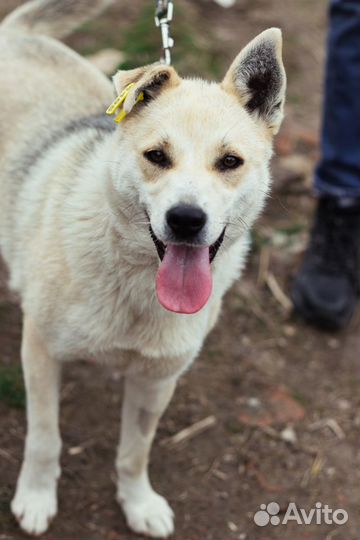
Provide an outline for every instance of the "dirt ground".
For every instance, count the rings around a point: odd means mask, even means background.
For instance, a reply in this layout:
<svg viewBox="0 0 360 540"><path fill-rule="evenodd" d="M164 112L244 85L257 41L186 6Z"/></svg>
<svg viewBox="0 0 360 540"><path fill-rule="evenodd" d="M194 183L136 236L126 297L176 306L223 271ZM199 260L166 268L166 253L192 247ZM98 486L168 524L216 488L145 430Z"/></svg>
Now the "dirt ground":
<svg viewBox="0 0 360 540"><path fill-rule="evenodd" d="M253 35L269 26L280 26L284 31L284 51L289 80L287 118L276 144L276 155L273 162L274 190L264 214L256 226L253 251L242 280L227 294L221 319L207 340L200 356L192 368L181 380L174 398L161 423L152 452L151 474L155 487L168 498L176 514L176 540L272 539L355 540L360 539L359 520L359 313L345 331L337 334L322 333L304 325L289 311L287 294L305 245L313 204L311 193L311 171L317 157L327 2L306 0L240 0L232 10L224 10L209 0L189 3L178 0L198 30L201 42L209 43L221 62L222 68ZM128 530L114 498L115 493L113 464L119 428L121 382L116 368L95 366L80 361L66 366L62 392L61 428L63 437L62 475L59 485L59 512L45 537L51 539L136 539L136 535ZM9 507L21 461L25 429L25 418L21 381L17 381L10 397L4 385L0 401L0 539L26 538L9 512ZM118 36L136 21L144 2L128 2L114 8L89 30L79 32L68 41L83 53L85 47L95 50L118 43ZM261 505L273 501L279 503L281 519L290 501L308 512L317 502L347 511L349 518L346 524L297 524L257 526L253 518ZM7 291L4 270L0 277L0 377L19 366L21 316L15 300ZM180 444L171 444L171 436L208 416L213 420L207 430ZM19 2L15 0L1 0L0 18Z"/></svg>

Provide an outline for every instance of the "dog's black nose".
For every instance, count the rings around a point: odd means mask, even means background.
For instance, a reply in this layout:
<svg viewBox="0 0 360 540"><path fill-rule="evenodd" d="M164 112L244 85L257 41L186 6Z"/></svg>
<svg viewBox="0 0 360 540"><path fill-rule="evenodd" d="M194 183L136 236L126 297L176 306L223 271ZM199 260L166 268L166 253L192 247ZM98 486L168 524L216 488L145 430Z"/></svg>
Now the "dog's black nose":
<svg viewBox="0 0 360 540"><path fill-rule="evenodd" d="M206 223L207 217L205 212L200 207L185 204L181 204L171 208L166 214L166 221L176 238L181 239L190 239L200 232Z"/></svg>

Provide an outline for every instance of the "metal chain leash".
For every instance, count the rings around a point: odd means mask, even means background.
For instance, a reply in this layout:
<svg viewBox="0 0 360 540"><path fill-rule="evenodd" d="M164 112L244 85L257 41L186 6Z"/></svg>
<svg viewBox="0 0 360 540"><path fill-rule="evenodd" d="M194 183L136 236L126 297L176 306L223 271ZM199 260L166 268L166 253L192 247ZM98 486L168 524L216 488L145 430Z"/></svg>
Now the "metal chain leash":
<svg viewBox="0 0 360 540"><path fill-rule="evenodd" d="M162 45L163 53L160 61L167 65L171 65L171 49L174 45L174 41L171 36L170 29L170 24L172 20L173 16L173 4L172 0L156 0L155 20L156 26L160 28L162 40Z"/></svg>

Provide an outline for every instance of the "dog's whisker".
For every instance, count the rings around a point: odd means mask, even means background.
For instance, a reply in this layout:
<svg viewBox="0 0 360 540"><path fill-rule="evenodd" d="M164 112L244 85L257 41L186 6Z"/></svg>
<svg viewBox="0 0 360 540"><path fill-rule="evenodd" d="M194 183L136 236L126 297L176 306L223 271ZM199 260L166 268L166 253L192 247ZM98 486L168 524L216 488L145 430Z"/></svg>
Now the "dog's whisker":
<svg viewBox="0 0 360 540"><path fill-rule="evenodd" d="M236 219L236 225L237 225L241 224L245 229L249 229L250 227L250 226L245 219L240 216L239 215Z"/></svg>

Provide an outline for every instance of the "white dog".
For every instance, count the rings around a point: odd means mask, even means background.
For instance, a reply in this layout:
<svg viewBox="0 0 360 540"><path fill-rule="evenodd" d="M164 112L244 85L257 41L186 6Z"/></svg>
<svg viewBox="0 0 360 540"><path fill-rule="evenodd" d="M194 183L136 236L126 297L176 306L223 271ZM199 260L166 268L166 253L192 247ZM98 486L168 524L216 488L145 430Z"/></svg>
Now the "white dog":
<svg viewBox="0 0 360 540"><path fill-rule="evenodd" d="M9 15L0 26L1 105L0 110L0 245L11 276L10 285L20 296L24 319L21 353L27 393L28 429L24 459L11 509L24 530L32 534L42 534L57 511L56 491L61 443L58 424L59 372L63 362L81 357L99 361L110 360L120 367L126 379L120 441L116 463L118 475L117 498L133 531L163 538L173 532L173 513L166 500L152 489L147 472L148 455L158 422L173 393L178 376L192 363L217 318L223 295L239 275L248 251L248 230L262 208L270 185L268 166L272 151L272 139L282 120L286 80L281 57L281 32L277 28L266 30L245 47L235 59L221 84L180 78L172 67L159 64L117 73L114 78L115 91L122 96L112 109L125 119L118 125L103 113L114 98L112 85L97 69L55 39L64 36L90 16L95 16L110 0L32 0Z"/></svg>

